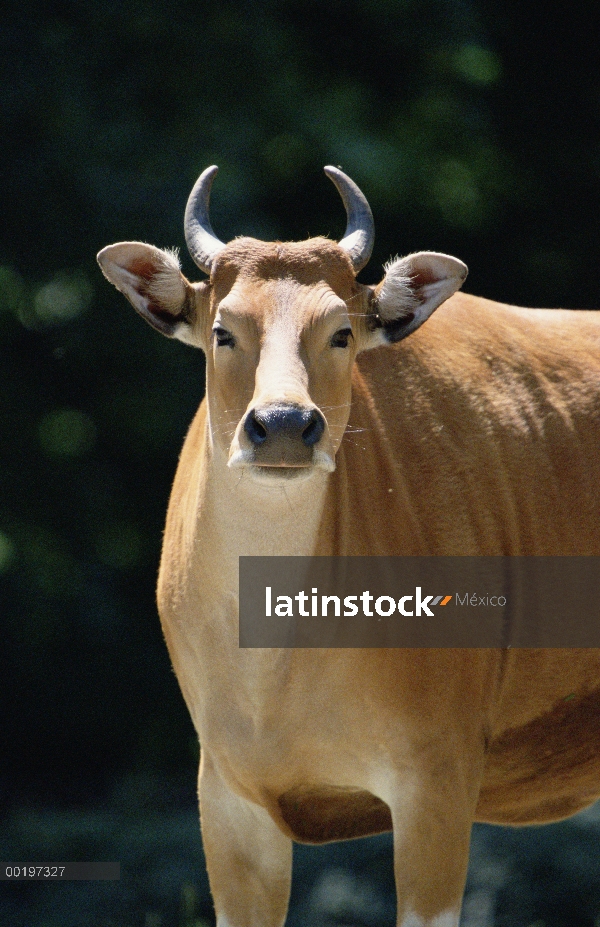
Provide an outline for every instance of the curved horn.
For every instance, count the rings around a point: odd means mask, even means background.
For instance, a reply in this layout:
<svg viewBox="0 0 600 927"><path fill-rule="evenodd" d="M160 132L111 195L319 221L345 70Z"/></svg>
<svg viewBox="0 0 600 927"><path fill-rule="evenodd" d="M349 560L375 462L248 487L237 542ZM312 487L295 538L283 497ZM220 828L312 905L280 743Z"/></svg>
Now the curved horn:
<svg viewBox="0 0 600 927"><path fill-rule="evenodd" d="M209 201L212 184L218 170L218 166L214 165L205 169L196 182L189 196L185 212L184 227L187 246L194 261L201 270L210 275L213 262L216 256L226 245L216 237L211 226L209 215Z"/></svg>
<svg viewBox="0 0 600 927"><path fill-rule="evenodd" d="M335 185L342 198L347 214L347 226L344 236L339 243L349 254L356 274L366 265L370 258L374 244L374 222L371 210L365 196L354 182L340 170L331 165L324 168L325 173Z"/></svg>

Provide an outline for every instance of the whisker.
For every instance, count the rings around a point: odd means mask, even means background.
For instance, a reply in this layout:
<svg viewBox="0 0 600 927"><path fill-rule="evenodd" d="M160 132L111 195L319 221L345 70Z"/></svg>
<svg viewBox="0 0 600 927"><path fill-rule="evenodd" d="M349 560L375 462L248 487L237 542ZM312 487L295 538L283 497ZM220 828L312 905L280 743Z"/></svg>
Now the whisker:
<svg viewBox="0 0 600 927"><path fill-rule="evenodd" d="M344 438L344 443L352 444L355 447L361 450L366 451L367 449L366 445L357 442L347 438Z"/></svg>
<svg viewBox="0 0 600 927"><path fill-rule="evenodd" d="M348 408L352 403L348 402L337 405L333 405L323 406L320 407L322 411L331 411L335 409Z"/></svg>
<svg viewBox="0 0 600 927"><path fill-rule="evenodd" d="M333 434L338 433L338 434L347 433L357 433L370 431L371 429L355 426L349 425L345 426L341 425L333 425L330 429Z"/></svg>

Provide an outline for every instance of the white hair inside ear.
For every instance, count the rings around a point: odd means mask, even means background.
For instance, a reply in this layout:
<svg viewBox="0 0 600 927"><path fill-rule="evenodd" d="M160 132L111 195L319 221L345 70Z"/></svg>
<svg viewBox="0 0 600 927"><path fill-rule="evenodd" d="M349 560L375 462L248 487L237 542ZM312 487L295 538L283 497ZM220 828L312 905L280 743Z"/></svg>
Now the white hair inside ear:
<svg viewBox="0 0 600 927"><path fill-rule="evenodd" d="M178 249L167 248L163 250L157 249L159 253L154 274L148 284L148 295L166 311L176 315L181 307L182 301L185 297L185 287L180 270L181 265L179 260Z"/></svg>

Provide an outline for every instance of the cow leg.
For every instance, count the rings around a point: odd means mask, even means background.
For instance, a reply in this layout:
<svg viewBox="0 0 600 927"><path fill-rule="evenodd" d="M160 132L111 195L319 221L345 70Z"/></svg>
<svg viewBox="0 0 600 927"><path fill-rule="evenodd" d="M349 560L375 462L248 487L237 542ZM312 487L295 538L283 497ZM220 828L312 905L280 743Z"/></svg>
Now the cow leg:
<svg viewBox="0 0 600 927"><path fill-rule="evenodd" d="M200 770L199 789L202 834L210 885L217 917L217 927L281 927L285 921L291 885L292 853L292 841L282 833L265 809L241 797L230 790L208 757L203 753Z"/></svg>
<svg viewBox="0 0 600 927"><path fill-rule="evenodd" d="M394 863L398 905L398 927L458 927L462 899L466 878L474 803L460 798L460 787L447 788L437 792L434 788L426 789L422 781L417 788L403 789L400 799L392 804L392 815L394 834Z"/></svg>

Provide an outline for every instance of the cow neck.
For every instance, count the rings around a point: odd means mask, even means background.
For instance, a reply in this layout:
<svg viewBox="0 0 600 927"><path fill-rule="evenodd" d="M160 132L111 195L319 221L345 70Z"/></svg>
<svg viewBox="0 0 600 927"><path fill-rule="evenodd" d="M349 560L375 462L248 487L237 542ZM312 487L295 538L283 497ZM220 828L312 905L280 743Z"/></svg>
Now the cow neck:
<svg viewBox="0 0 600 927"><path fill-rule="evenodd" d="M306 481L297 484L292 481L280 484L266 485L255 482L247 472L228 468L224 454L217 448L212 448L208 455L202 530L210 540L210 547L220 559L221 566L225 563L237 572L239 556L306 556L314 553L326 494L328 474L318 472Z"/></svg>

